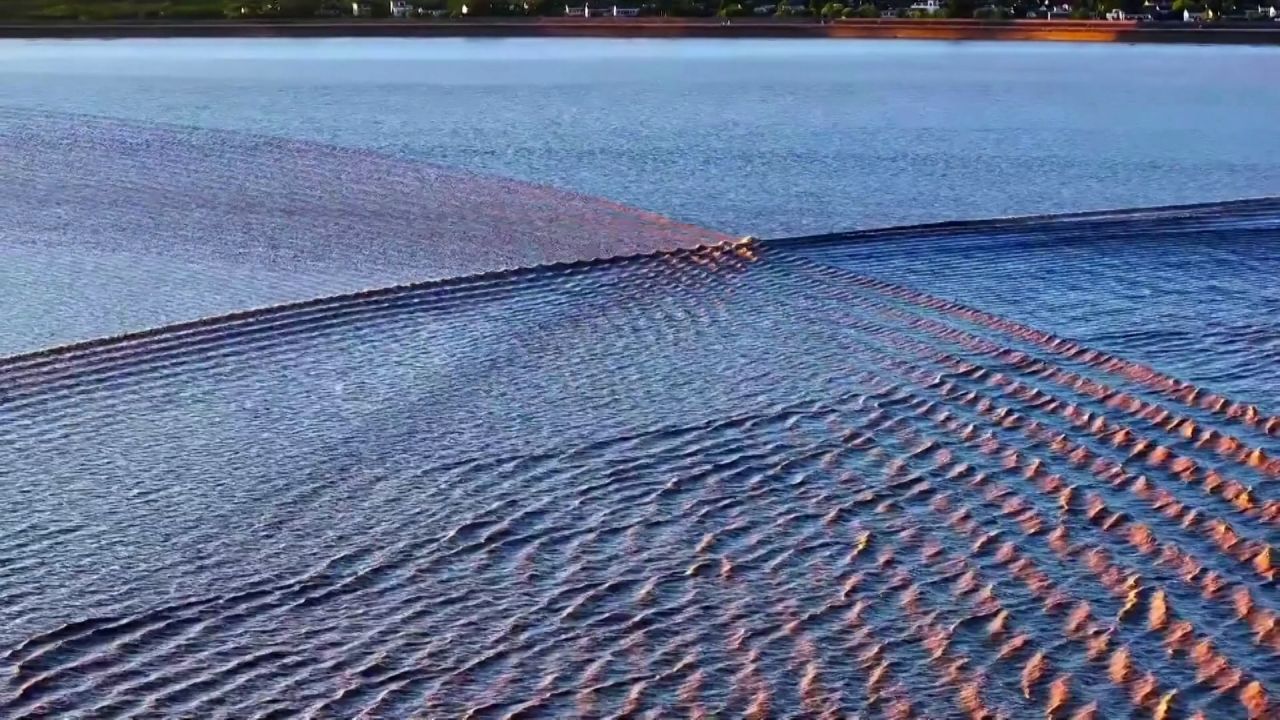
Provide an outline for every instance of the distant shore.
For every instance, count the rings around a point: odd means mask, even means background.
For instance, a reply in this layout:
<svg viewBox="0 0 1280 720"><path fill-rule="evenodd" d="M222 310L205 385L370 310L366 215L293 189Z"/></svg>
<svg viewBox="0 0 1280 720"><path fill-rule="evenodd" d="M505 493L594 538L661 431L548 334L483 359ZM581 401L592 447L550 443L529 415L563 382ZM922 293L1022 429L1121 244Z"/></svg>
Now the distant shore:
<svg viewBox="0 0 1280 720"><path fill-rule="evenodd" d="M488 18L459 20L337 20L69 22L0 23L0 38L135 38L196 37L530 37L659 38L811 38L1058 41L1142 43L1243 44L1280 44L1280 22L1267 26L1223 25L1139 24L1134 22L1021 20L1013 21L864 19L850 19L822 24L810 20L738 19L727 25L716 19L693 18L509 19Z"/></svg>

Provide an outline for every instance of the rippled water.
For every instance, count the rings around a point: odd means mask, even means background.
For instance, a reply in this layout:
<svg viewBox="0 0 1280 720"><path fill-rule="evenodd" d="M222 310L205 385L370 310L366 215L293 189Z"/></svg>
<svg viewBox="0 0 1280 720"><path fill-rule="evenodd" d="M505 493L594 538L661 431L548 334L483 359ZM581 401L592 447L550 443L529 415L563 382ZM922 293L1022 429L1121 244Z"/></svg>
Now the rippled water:
<svg viewBox="0 0 1280 720"><path fill-rule="evenodd" d="M840 41L360 40L0 41L0 297L23 299L0 317L0 355L250 308L393 284L541 263L690 246L744 233L764 237L953 218L1199 201L1280 193L1280 90L1269 70L1280 58L1276 48Z"/></svg>
<svg viewBox="0 0 1280 720"><path fill-rule="evenodd" d="M913 43L219 42L0 43L0 431L0 717L562 717L1275 718L1280 687L1280 599L1274 555L1280 524L1280 201L902 228L749 242L557 186L612 197L725 231L784 234L904 221L1275 193L1280 185L1274 50Z"/></svg>
<svg viewBox="0 0 1280 720"><path fill-rule="evenodd" d="M1275 241L1280 221L1265 214L1224 224L1206 223L1197 218L1163 218L1159 234L1146 231L1149 214L1138 213L1125 217L1086 219L1039 228L1031 236L1018 221L997 229L985 224L973 232L960 228L890 230L874 234L875 242L863 243L858 233L814 240L814 249L805 251L812 258L963 301L999 316L1024 322L1163 369L1182 379L1280 408L1280 389L1275 370L1280 364L1280 337L1274 319L1280 316L1280 285L1275 282L1280 250Z"/></svg>
<svg viewBox="0 0 1280 720"><path fill-rule="evenodd" d="M505 40L221 40L0 42L0 104L27 109L91 114L319 141L512 177L608 198L737 235L780 236L949 219L1207 201L1280 194L1279 48L997 42L509 39Z"/></svg>
<svg viewBox="0 0 1280 720"><path fill-rule="evenodd" d="M16 300L0 318L0 355L267 305L399 283L537 264L672 248L723 240L726 236L602 199L368 151L253 135L105 119L91 116L0 108L0 179L0 295Z"/></svg>
<svg viewBox="0 0 1280 720"><path fill-rule="evenodd" d="M1125 344L1092 304L1117 292L1154 296L1218 287L1225 303L1166 307L1171 338L1216 321L1246 336L1278 336L1276 315L1241 300L1280 272L1280 200L1220 207L732 244L462 278L326 300L3 361L0 505L0 704L4 715L335 717L771 716L1271 718L1280 688L1280 603L1273 550L1280 521L1280 422L1274 400L1275 370L1254 364L1245 347L1192 358L1197 342L1169 342L1152 368L1122 353L1153 354L1154 341ZM970 256L986 243L1027 261L1015 278ZM1119 259L1095 267L1075 255L1114 236L1126 238ZM1197 367L1231 385L1230 397L1164 374ZM1020 302L991 288L983 272L1027 286ZM1059 336L1065 329L1099 338L1099 347ZM1040 250L1047 242L1066 251L1055 264Z"/></svg>

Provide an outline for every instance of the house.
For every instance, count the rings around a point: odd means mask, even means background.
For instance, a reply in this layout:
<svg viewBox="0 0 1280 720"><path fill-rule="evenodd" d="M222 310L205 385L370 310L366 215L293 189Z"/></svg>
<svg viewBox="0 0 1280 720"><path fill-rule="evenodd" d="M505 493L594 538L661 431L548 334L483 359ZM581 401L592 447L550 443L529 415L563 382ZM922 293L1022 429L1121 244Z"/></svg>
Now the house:
<svg viewBox="0 0 1280 720"><path fill-rule="evenodd" d="M933 14L941 12L945 10L945 0L917 0L910 6L909 10Z"/></svg>
<svg viewBox="0 0 1280 720"><path fill-rule="evenodd" d="M578 6L565 5L565 17L589 17L589 7L585 4Z"/></svg>
<svg viewBox="0 0 1280 720"><path fill-rule="evenodd" d="M776 12L777 6L773 4L756 5L751 12L756 15L765 16L774 15Z"/></svg>
<svg viewBox="0 0 1280 720"><path fill-rule="evenodd" d="M413 14L414 10L413 6L406 0L389 0L389 9L391 17L400 18L406 18Z"/></svg>
<svg viewBox="0 0 1280 720"><path fill-rule="evenodd" d="M636 17L640 15L641 6L635 2L622 2L624 3L612 5L612 15L615 17Z"/></svg>
<svg viewBox="0 0 1280 720"><path fill-rule="evenodd" d="M372 4L369 2L356 1L352 3L352 13L353 17L372 17Z"/></svg>
<svg viewBox="0 0 1280 720"><path fill-rule="evenodd" d="M1058 19L1069 19L1073 10L1069 4L1064 3L1059 5L1047 4L1040 7L1038 11L1031 11L1027 13L1027 18L1037 18L1049 20Z"/></svg>
<svg viewBox="0 0 1280 720"><path fill-rule="evenodd" d="M895 9L890 8L888 9L884 9L880 11L880 17L883 19L895 19L899 17L899 11Z"/></svg>
<svg viewBox="0 0 1280 720"><path fill-rule="evenodd" d="M1221 15L1220 18L1229 21L1242 22L1263 21L1272 20L1277 18L1277 11L1275 7L1269 7L1260 5L1253 9L1237 8L1235 13L1228 15Z"/></svg>
<svg viewBox="0 0 1280 720"><path fill-rule="evenodd" d="M1208 10L1192 10L1188 8L1183 10L1183 22L1201 22L1206 20L1210 20L1214 17L1212 11Z"/></svg>

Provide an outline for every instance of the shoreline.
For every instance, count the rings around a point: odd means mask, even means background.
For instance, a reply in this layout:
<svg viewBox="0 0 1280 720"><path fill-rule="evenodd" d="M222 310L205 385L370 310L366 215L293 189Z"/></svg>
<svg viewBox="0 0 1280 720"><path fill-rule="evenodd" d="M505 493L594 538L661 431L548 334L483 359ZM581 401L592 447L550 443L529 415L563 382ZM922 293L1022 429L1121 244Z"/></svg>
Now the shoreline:
<svg viewBox="0 0 1280 720"><path fill-rule="evenodd" d="M1199 27L1174 24L1140 25L1134 22L1017 20L1011 21L945 20L842 20L826 24L809 21L762 19L740 19L727 26L712 18L486 19L469 20L360 20L192 21L188 22L144 21L109 23L0 23L0 39L93 39L237 37L315 38L320 37L415 37L419 38L490 37L677 38L836 39L993 40L1024 41L1280 45L1280 23Z"/></svg>

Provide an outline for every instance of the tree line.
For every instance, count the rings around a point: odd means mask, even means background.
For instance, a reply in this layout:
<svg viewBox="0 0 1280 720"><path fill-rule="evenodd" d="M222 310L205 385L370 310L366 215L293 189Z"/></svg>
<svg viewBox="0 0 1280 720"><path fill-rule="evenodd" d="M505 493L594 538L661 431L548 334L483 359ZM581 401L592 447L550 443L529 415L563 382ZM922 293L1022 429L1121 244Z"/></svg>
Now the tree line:
<svg viewBox="0 0 1280 720"><path fill-rule="evenodd" d="M0 0L0 20L72 20L95 21L246 18L300 19L351 15L350 0ZM776 15L799 14L823 19L880 17L882 6L866 0L852 0L846 4L835 0L809 0L808 5L793 5L783 0L654 0L645 5L644 14L678 17L719 15L729 17L753 15L755 7L768 4ZM468 16L521 15L562 16L566 0L410 0L418 8L458 15L465 2ZM1023 17L1041 7L1040 0L950 0L941 15L956 18L984 17L994 19ZM1083 18L1102 16L1117 8L1131 14L1144 12L1144 0L1072 0L1073 15ZM1172 10L1208 8L1218 15L1231 13L1235 6L1234 0L1173 0ZM369 0L368 7L375 18L389 15L387 0ZM901 8L902 16L919 17L921 13ZM569 0L575 5L583 0Z"/></svg>

